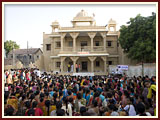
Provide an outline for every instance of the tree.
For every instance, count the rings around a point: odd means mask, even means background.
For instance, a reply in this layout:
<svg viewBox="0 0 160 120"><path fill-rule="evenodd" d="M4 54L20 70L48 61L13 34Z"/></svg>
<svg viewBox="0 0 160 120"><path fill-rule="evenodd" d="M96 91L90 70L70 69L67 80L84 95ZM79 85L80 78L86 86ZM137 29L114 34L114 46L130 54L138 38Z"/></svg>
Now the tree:
<svg viewBox="0 0 160 120"><path fill-rule="evenodd" d="M121 26L120 30L120 34L119 41L121 45L124 50L125 54L126 52L128 57L129 58L133 60L137 60L138 62L142 62L142 68L143 70L143 63L146 62L155 62L156 60L156 13L152 13L152 15L147 17L143 17L139 14L134 18L130 18L130 21L126 23L128 24L127 26L123 25ZM142 75L143 75L143 71L142 70Z"/></svg>
<svg viewBox="0 0 160 120"><path fill-rule="evenodd" d="M6 56L8 56L8 53L14 49L19 49L21 47L15 43L17 42L10 40L8 40L4 42L4 48L6 52Z"/></svg>

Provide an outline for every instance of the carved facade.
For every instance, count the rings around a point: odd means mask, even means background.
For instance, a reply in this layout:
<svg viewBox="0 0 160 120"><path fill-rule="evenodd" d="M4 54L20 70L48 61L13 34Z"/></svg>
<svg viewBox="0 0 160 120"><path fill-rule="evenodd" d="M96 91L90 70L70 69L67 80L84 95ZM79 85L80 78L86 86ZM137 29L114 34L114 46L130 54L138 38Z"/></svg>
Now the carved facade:
<svg viewBox="0 0 160 120"><path fill-rule="evenodd" d="M97 26L94 17L90 16L88 16L86 12L82 10L74 17L72 21L71 20L73 26L71 27L61 27L59 23L56 21L51 24L52 30L51 34L47 34L43 33L43 45L44 65L44 69L47 71L59 72L63 74L68 72L68 65L69 63L71 67L74 67L69 70L70 73L75 73L76 71L76 67L75 69L76 64L81 66L80 67L80 71L78 72L93 72L96 74L100 75L107 74L108 69L108 65L110 65L125 64L123 60L124 60L124 55L120 46L119 45L118 41L119 31L116 31L116 23L114 20L110 19L107 26Z"/></svg>

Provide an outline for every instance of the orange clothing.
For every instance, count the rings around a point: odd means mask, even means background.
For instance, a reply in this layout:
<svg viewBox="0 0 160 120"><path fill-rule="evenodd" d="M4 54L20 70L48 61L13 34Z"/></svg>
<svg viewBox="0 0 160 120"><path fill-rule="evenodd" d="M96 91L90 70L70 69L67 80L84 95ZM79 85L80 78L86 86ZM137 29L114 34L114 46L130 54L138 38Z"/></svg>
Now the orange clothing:
<svg viewBox="0 0 160 120"><path fill-rule="evenodd" d="M106 116L110 116L111 113L110 112L106 112L105 116L106 114Z"/></svg>

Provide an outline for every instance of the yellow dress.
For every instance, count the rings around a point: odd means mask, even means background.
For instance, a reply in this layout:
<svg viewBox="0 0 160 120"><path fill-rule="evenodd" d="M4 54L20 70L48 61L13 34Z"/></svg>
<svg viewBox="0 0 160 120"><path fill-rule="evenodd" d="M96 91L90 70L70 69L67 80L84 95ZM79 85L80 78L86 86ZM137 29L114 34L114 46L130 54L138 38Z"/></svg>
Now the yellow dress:
<svg viewBox="0 0 160 120"><path fill-rule="evenodd" d="M17 110L18 108L18 99L14 98L16 99L11 98L13 99L8 99L7 104L11 105L13 107Z"/></svg>
<svg viewBox="0 0 160 120"><path fill-rule="evenodd" d="M45 106L42 107L43 115L44 116L48 116L48 108ZM51 107L50 105L49 114L50 116L50 113L54 110L56 110L56 106L54 105L52 105Z"/></svg>
<svg viewBox="0 0 160 120"><path fill-rule="evenodd" d="M156 85L151 85L149 89L148 87L148 93L147 98L149 98L149 100L152 96L152 90L156 91Z"/></svg>

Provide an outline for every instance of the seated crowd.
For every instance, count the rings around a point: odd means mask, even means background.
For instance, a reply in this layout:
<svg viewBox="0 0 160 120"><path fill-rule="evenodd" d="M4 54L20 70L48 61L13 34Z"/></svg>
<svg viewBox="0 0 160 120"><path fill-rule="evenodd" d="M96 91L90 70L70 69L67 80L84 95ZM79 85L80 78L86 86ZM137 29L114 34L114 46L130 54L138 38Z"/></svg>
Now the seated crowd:
<svg viewBox="0 0 160 120"><path fill-rule="evenodd" d="M42 73L37 69L21 69L17 70L4 71L4 115L7 116L156 116L156 77L149 78L148 76L140 77L142 76L134 77L130 78L125 75L119 76L114 75L112 76L87 76L83 77L81 76L57 75L47 74L46 72Z"/></svg>

